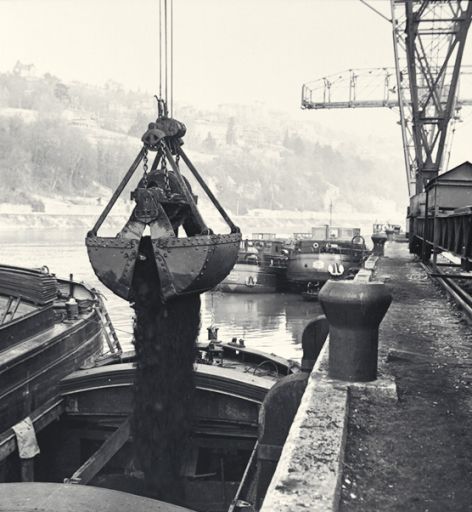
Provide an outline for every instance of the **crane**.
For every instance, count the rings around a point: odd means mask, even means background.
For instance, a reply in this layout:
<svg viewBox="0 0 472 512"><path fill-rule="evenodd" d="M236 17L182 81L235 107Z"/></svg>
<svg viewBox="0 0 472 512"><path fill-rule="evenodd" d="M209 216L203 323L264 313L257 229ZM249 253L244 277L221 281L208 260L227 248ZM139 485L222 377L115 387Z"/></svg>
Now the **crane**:
<svg viewBox="0 0 472 512"><path fill-rule="evenodd" d="M87 233L86 244L90 262L99 280L118 296L132 302L137 298L133 283L137 263L146 258L145 252L155 260L159 281L153 284L159 289L162 303L186 295L195 295L210 290L225 278L236 262L241 236L240 230L232 221L182 148L186 129L183 123L173 118L173 1L159 0L159 94L157 98L158 118L149 124L141 139L142 145L136 157L91 230ZM113 237L100 236L98 232L114 205L141 164L143 173L137 187L130 196L136 203L129 219L118 234ZM229 227L230 233L217 235L206 223L197 206L197 197L193 194L189 182L182 173L181 160L196 180ZM156 155L148 162L152 154ZM144 234L150 231L150 237Z"/></svg>
<svg viewBox="0 0 472 512"><path fill-rule="evenodd" d="M361 1L391 23L393 39L395 67L391 68L380 68L369 70L351 70L304 85L302 89L302 109L399 107L405 165L409 195L422 192L426 184L445 168L449 133L461 107L472 104L470 99L458 99L462 58L466 40L472 17L472 2L461 0L390 0L391 18L386 17L365 1ZM359 97L360 84L363 80L370 85L369 95L365 98ZM373 79L377 80L377 91L372 92ZM463 71L464 76L472 74L469 68ZM343 90L339 97L334 93Z"/></svg>

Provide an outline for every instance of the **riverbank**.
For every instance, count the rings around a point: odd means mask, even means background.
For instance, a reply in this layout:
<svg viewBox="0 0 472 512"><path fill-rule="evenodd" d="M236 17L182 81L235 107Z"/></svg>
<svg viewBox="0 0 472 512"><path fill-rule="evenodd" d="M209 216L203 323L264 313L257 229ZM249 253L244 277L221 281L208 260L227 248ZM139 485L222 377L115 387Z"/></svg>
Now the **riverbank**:
<svg viewBox="0 0 472 512"><path fill-rule="evenodd" d="M46 202L45 212L34 212L27 208L19 208L13 204L11 208L0 208L0 232L16 231L20 228L26 229L49 230L53 229L68 230L79 230L84 234L92 227L104 208L105 201L88 198L79 198L71 200L53 201ZM313 226L319 226L329 223L329 218L325 212L316 211L302 212L294 210L265 210L261 209L251 211L244 215L236 215L229 211L232 220L241 228L244 236L251 237L253 233L273 233L279 236L290 238L295 233L309 233ZM383 217L377 212L363 213L341 212L332 214L332 225L343 227L357 227L361 229L361 233L369 245L373 223L393 222L399 216ZM103 234L114 236L123 226L130 216L133 206L131 202L119 201L108 217L103 227ZM203 216L215 231L227 232L228 228L214 209L204 204L199 206Z"/></svg>

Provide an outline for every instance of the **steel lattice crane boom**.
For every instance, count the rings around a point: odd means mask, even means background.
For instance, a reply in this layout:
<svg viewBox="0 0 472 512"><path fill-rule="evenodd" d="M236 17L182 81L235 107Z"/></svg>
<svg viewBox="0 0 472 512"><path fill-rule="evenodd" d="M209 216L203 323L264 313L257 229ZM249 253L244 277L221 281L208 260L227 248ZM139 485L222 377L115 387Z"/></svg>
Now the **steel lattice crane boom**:
<svg viewBox="0 0 472 512"><path fill-rule="evenodd" d="M457 88L465 42L472 18L472 2L457 0L439 1L425 0L419 1L391 0L392 20L397 81L404 146L409 148L409 138L413 140L415 158L405 155L405 160L410 172L410 181L415 180L417 193L421 192L428 181L438 175L442 167L449 122L453 116L457 95ZM411 109L412 126L407 128L405 121L408 109ZM403 84L402 77L406 73L408 77L408 88Z"/></svg>
<svg viewBox="0 0 472 512"><path fill-rule="evenodd" d="M357 108L377 108L384 107L392 109L399 107L396 78L396 70L392 67L384 67L380 68L359 68L346 70L303 84L302 91L301 105L302 109L334 109ZM461 67L459 87L463 91L464 87L470 92L472 88L472 66L463 66ZM464 98L463 93L458 95L455 105L455 114L453 119L459 118L460 110L464 107L472 106L472 94ZM404 87L407 87L408 76L403 75Z"/></svg>
<svg viewBox="0 0 472 512"><path fill-rule="evenodd" d="M337 78L329 77L322 80L323 97L320 102L314 93L317 82L304 85L302 92L302 108L312 108L399 107L408 187L410 195L421 192L427 182L439 174L444 169L448 134L461 106L472 104L470 99L458 100L458 88L463 52L472 17L472 2L461 0L390 0L391 7L395 62L394 74L396 81L395 87L392 70L388 68L373 70L349 70L346 81L340 73ZM362 79L375 77L383 84L372 97L362 98L358 96L359 83ZM334 87L343 81L349 84L343 97L333 98Z"/></svg>

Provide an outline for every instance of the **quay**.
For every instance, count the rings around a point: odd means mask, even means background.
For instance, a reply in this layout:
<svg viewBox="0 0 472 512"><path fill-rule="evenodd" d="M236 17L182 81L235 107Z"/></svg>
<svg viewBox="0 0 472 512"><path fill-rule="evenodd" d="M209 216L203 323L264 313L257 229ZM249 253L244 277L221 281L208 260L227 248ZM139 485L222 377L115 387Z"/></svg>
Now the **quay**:
<svg viewBox="0 0 472 512"><path fill-rule="evenodd" d="M380 327L378 364L379 370L377 380L367 383L350 383L331 379L327 376L329 343L326 343L312 372L263 504L261 511L377 511L422 510L426 511L470 510L472 502L472 432L470 428L472 421L472 332L467 321L413 255L409 254L407 244L387 241L384 257L378 258L370 276L371 281L384 282L392 297L392 303Z"/></svg>

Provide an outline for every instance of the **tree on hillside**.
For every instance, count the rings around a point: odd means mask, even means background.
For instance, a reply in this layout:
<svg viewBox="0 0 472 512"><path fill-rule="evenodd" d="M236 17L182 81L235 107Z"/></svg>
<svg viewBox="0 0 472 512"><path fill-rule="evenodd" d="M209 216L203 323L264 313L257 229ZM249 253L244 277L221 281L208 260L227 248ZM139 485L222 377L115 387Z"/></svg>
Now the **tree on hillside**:
<svg viewBox="0 0 472 512"><path fill-rule="evenodd" d="M235 123L235 119L234 117L230 117L228 123L226 134L226 142L228 145L232 145L236 144L236 138Z"/></svg>
<svg viewBox="0 0 472 512"><path fill-rule="evenodd" d="M148 126L149 122L149 118L143 112L139 111L136 115L135 120L129 129L128 132L129 135L134 136L141 138Z"/></svg>
<svg viewBox="0 0 472 512"><path fill-rule="evenodd" d="M216 142L211 133L212 132L208 132L206 139L203 140L202 144L205 150L212 152L216 149Z"/></svg>
<svg viewBox="0 0 472 512"><path fill-rule="evenodd" d="M0 83L0 108L5 108L9 107L10 101L10 94L8 88Z"/></svg>
<svg viewBox="0 0 472 512"><path fill-rule="evenodd" d="M290 138L289 133L287 128L284 135L283 143L282 143L285 148L290 149Z"/></svg>
<svg viewBox="0 0 472 512"><path fill-rule="evenodd" d="M54 93L57 99L64 103L71 103L71 99L69 93L69 88L63 83L59 82L55 85L54 92Z"/></svg>

